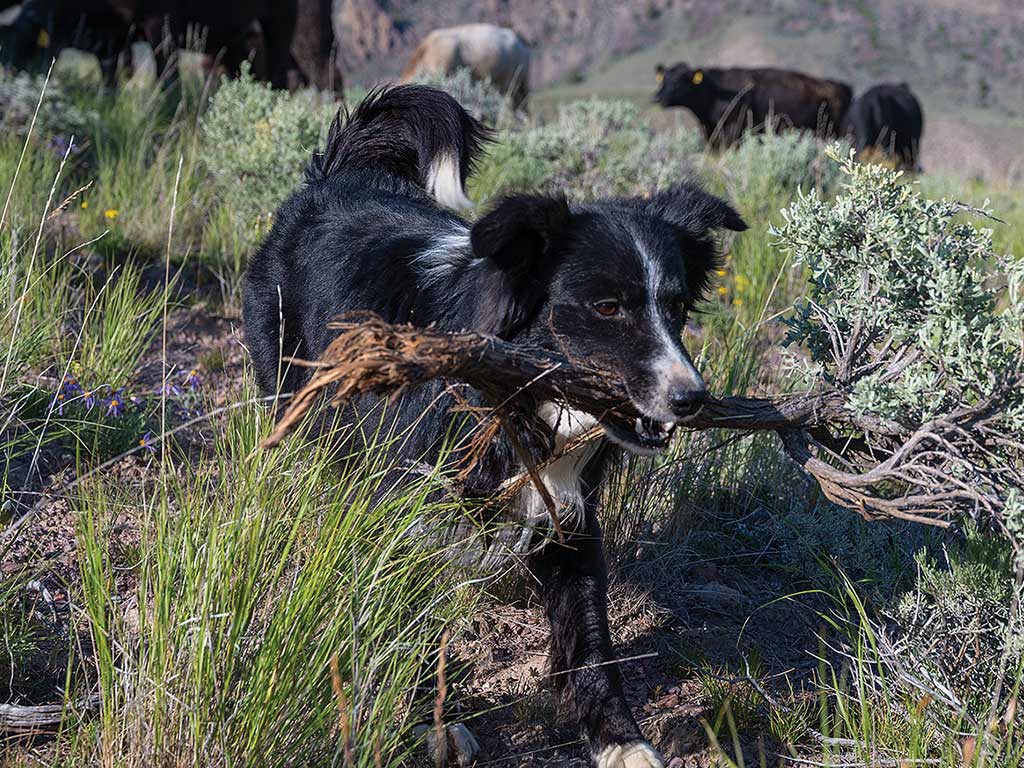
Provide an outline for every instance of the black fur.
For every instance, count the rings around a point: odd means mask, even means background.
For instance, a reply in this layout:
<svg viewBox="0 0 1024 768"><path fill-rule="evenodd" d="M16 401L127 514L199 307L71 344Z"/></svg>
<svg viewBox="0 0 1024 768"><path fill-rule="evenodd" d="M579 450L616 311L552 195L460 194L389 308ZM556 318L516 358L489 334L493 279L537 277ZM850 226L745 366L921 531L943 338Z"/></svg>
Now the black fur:
<svg viewBox="0 0 1024 768"><path fill-rule="evenodd" d="M266 392L296 389L307 373L281 365L281 352L315 359L332 340L326 322L343 311L373 310L389 321L480 331L600 363L624 380L638 408L653 421L676 421L704 387L680 342L685 315L706 288L717 254L713 230L746 228L729 204L685 183L647 199L630 198L575 205L558 196L517 195L500 201L473 226L435 203L426 190L426 174L440 155L459 157L458 176L464 180L487 134L446 94L418 85L376 91L347 118L334 122L325 150L313 159L305 185L280 207L271 233L250 263L243 292L246 335L258 381ZM594 752L642 738L624 698L608 632L606 610L607 577L597 516L597 496L607 460L619 449L606 440L580 473L578 491L568 491L576 513L567 519L567 545L553 543L539 531L524 555L542 585L540 589L552 627L553 671L569 709L580 722ZM460 427L452 396L436 383L409 391L387 414L400 426L416 425L406 440L392 448L392 464L437 460L443 436ZM466 484L466 494L488 496L522 469L505 436L495 439ZM605 423L607 434L634 450L646 449L643 434ZM357 456L362 446L358 431L345 450ZM489 405L471 389L465 394L470 404ZM369 399L356 405L362 415L377 402ZM609 301L618 311L606 317Z"/></svg>
<svg viewBox="0 0 1024 768"><path fill-rule="evenodd" d="M920 147L924 121L921 104L906 83L874 85L854 101L847 115L846 130L852 137L858 154L872 147L894 158L903 169L919 170Z"/></svg>
<svg viewBox="0 0 1024 768"><path fill-rule="evenodd" d="M425 188L427 184L426 174L432 160L445 153L453 153L459 162L460 180L464 183L482 146L490 137L490 131L465 112L450 110L447 96L441 91L409 85L377 88L368 94L349 116L340 111L331 125L324 150L315 153L306 173L307 183L322 182L341 172L349 173L361 169L382 170Z"/></svg>

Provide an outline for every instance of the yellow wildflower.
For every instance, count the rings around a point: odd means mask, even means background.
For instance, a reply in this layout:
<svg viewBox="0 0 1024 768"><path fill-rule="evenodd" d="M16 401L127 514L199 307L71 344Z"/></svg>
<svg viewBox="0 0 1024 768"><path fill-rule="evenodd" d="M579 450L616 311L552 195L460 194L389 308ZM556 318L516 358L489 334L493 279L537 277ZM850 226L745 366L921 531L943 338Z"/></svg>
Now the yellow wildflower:
<svg viewBox="0 0 1024 768"><path fill-rule="evenodd" d="M88 209L89 205L88 201L84 199L81 203L81 207L84 211L84 209Z"/></svg>
<svg viewBox="0 0 1024 768"><path fill-rule="evenodd" d="M750 287L750 280L742 275L736 275L735 280L735 284L738 291L744 291Z"/></svg>
<svg viewBox="0 0 1024 768"><path fill-rule="evenodd" d="M105 218L111 221L115 219L119 216L119 210L112 208L105 210L104 214Z"/></svg>
<svg viewBox="0 0 1024 768"><path fill-rule="evenodd" d="M729 289L725 286L718 286L717 291L719 295L723 296L727 294Z"/></svg>

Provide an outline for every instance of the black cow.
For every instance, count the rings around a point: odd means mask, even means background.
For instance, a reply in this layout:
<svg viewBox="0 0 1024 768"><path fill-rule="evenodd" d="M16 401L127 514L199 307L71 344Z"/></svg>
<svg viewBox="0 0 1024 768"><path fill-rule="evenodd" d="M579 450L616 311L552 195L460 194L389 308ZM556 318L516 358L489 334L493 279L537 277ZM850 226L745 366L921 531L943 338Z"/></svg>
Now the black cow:
<svg viewBox="0 0 1024 768"><path fill-rule="evenodd" d="M228 70L236 73L242 61L252 59L260 47L265 59L266 78L276 87L283 88L289 85L289 74L298 71L290 51L297 23L298 0L108 0L26 0L14 27L3 62L23 66L38 45L48 59L65 47L81 48L98 54L109 80L113 79L119 54L138 36L150 43L162 64L177 48L197 42L193 31L205 33L205 51L222 57L222 63ZM256 21L262 34L253 34Z"/></svg>
<svg viewBox="0 0 1024 768"><path fill-rule="evenodd" d="M121 57L130 45L133 35L129 24L109 0L75 0L71 3L60 0L28 0L22 4L17 16L5 31L0 47L0 64L22 68L36 67L45 70L51 61L65 48L73 48L95 54L107 80L112 83Z"/></svg>
<svg viewBox="0 0 1024 768"><path fill-rule="evenodd" d="M656 73L660 85L654 99L664 107L682 106L690 109L698 119L709 142L716 146L728 146L738 141L746 131L800 129L812 131L823 138L838 135L852 97L852 89L844 83L812 77L798 72L769 68L693 68L682 62L666 69L661 63L656 66Z"/></svg>
<svg viewBox="0 0 1024 768"><path fill-rule="evenodd" d="M206 29L207 36L205 52L223 55L222 63L229 72L236 73L242 62L253 58L260 36L253 34L252 22L259 22L267 78L275 88L288 88L289 73L297 70L290 51L298 16L298 0L222 0L216 3L205 0L110 0L126 9L130 8L134 19L143 31L145 38L160 55L169 45L172 49L186 44L189 29Z"/></svg>
<svg viewBox="0 0 1024 768"><path fill-rule="evenodd" d="M900 167L910 170L918 170L920 145L923 131L923 113L920 103L906 83L874 85L854 101L847 115L846 131L852 137L858 154L873 148L895 159Z"/></svg>

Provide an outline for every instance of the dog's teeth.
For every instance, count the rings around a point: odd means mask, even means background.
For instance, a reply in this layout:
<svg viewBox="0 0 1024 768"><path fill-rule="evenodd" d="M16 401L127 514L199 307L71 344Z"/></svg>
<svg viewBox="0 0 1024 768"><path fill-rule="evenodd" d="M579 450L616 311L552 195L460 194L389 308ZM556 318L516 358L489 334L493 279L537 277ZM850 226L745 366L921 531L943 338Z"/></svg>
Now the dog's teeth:
<svg viewBox="0 0 1024 768"><path fill-rule="evenodd" d="M664 432L667 433L671 432L676 423L667 421L666 422L662 422L661 427Z"/></svg>
<svg viewBox="0 0 1024 768"><path fill-rule="evenodd" d="M634 428L637 434L643 434L644 430L642 419L640 417L636 418Z"/></svg>

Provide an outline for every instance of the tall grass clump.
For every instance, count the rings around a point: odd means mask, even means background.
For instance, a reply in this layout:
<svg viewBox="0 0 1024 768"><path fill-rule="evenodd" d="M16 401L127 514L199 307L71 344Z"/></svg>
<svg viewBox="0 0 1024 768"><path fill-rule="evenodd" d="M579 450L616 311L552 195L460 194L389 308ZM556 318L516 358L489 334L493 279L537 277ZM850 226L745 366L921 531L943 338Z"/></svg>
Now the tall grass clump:
<svg viewBox="0 0 1024 768"><path fill-rule="evenodd" d="M26 449L23 417L37 402L38 385L30 381L29 374L51 365L61 345L63 315L72 294L70 277L59 256L54 254L46 226L60 203L66 181L65 163L40 148L29 133L24 139L8 136L0 141L0 169L3 173L4 204L0 219L0 455L4 460L0 478L0 487L6 496L11 460Z"/></svg>
<svg viewBox="0 0 1024 768"><path fill-rule="evenodd" d="M817 729L826 754L838 760L877 761L889 756L902 761L977 768L1017 768L1024 760L1024 720L1017 704L1024 679L1024 664L1018 656L993 675L977 665L976 656L962 657L956 664L963 679L973 676L965 685L950 685L952 678L939 674L927 659L949 650L947 643L967 639L960 626L948 640L938 625L924 654L893 634L894 627L875 618L859 587L840 573L828 593L833 605L823 617L833 653L820 656L815 682L819 697ZM902 616L900 628L928 632L934 592L926 575L917 617ZM956 571L972 556L961 547L950 559L951 569L938 578L947 584L962 578ZM966 548L976 547L979 541L969 534ZM976 563L969 567L986 569L993 563Z"/></svg>
<svg viewBox="0 0 1024 768"><path fill-rule="evenodd" d="M427 477L401 492L382 493L385 451L373 449L354 466L339 471L327 453L298 440L272 454L254 450L271 423L264 407L250 404L231 413L204 460L168 470L157 483L132 489L92 482L78 497L80 568L102 702L95 739L77 744L83 758L117 757L118 765L188 764L219 765L312 764L395 765L412 746L408 729L419 719L428 719L432 701L419 701L415 691L435 666L442 629L467 609L447 554L410 534L421 520L459 513L427 500L441 485L441 477ZM125 600L114 588L121 567L108 548L109 532L123 509L134 509L142 520L140 559L131 565L136 587Z"/></svg>
<svg viewBox="0 0 1024 768"><path fill-rule="evenodd" d="M717 166L730 195L751 218L766 218L777 213L777 201L793 195L799 190L815 189L827 196L835 192L843 176L838 165L825 154L826 145L811 134L799 131L781 132L768 131L760 134L750 134L736 147L725 151L718 157Z"/></svg>
<svg viewBox="0 0 1024 768"><path fill-rule="evenodd" d="M94 247L116 263L129 253L148 259L160 258L167 249L167 218L173 199L178 199L173 249L174 260L180 262L199 244L207 217L211 198L206 172L199 159L199 135L193 119L175 109L177 98L175 93L159 84L149 91L123 89L102 98L100 118L93 133L92 145L86 153L87 179L93 183L83 193L77 205L81 235L88 240L98 239Z"/></svg>

